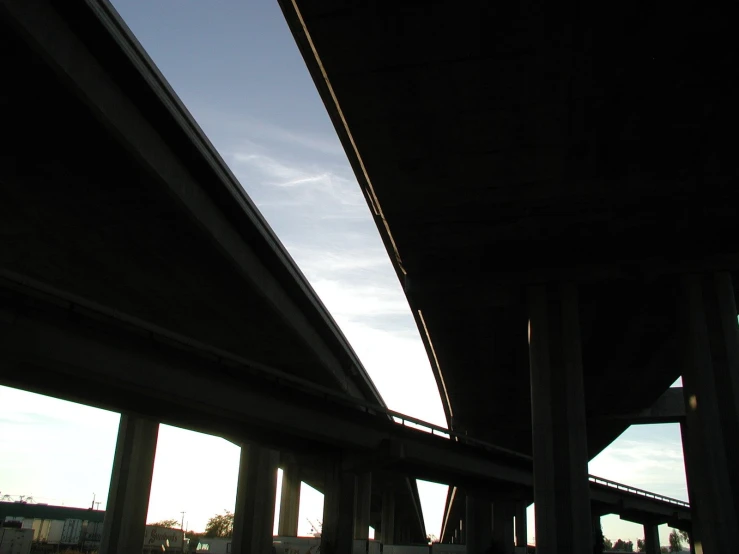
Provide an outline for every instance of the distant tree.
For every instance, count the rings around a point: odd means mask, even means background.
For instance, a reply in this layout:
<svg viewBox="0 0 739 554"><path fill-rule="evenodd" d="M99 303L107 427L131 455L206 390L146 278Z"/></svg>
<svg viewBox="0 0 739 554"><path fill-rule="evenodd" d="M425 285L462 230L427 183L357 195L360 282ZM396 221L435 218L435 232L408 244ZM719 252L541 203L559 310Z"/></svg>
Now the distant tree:
<svg viewBox="0 0 739 554"><path fill-rule="evenodd" d="M637 552L646 552L646 548L645 541L644 539L637 539Z"/></svg>
<svg viewBox="0 0 739 554"><path fill-rule="evenodd" d="M437 536L433 534L429 534L427 537L428 544L439 543L439 540Z"/></svg>
<svg viewBox="0 0 739 554"><path fill-rule="evenodd" d="M160 527L171 528L180 528L180 520L174 519L167 519L152 523L148 523L147 525Z"/></svg>
<svg viewBox="0 0 739 554"><path fill-rule="evenodd" d="M204 536L209 538L218 537L232 537L233 533L234 518L234 514L228 510L224 510L224 514L217 514L209 519L206 525Z"/></svg>
<svg viewBox="0 0 739 554"><path fill-rule="evenodd" d="M604 537L604 550L613 550L613 544L611 540L607 538Z"/></svg>
<svg viewBox="0 0 739 554"><path fill-rule="evenodd" d="M686 545L690 545L691 544L689 532L683 530L679 530L679 533L683 541Z"/></svg>
<svg viewBox="0 0 739 554"><path fill-rule="evenodd" d="M661 546L660 548L660 552L663 554L668 554L669 552L668 547L664 546Z"/></svg>
<svg viewBox="0 0 739 554"><path fill-rule="evenodd" d="M612 548L613 551L624 552L633 552L633 541L625 541L618 539Z"/></svg>
<svg viewBox="0 0 739 554"><path fill-rule="evenodd" d="M682 538L680 534L676 529L672 529L672 530L669 536L669 552L680 552L682 549Z"/></svg>

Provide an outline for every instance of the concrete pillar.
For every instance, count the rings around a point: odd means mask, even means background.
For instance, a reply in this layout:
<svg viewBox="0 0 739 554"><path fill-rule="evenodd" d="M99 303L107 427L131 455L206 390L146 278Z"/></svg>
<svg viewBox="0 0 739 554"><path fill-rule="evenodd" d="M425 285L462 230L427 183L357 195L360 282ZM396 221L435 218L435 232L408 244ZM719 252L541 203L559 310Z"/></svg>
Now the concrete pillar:
<svg viewBox="0 0 739 554"><path fill-rule="evenodd" d="M527 517L527 503L522 501L516 503L515 523L516 543L516 547L526 547L528 542Z"/></svg>
<svg viewBox="0 0 739 554"><path fill-rule="evenodd" d="M604 548L604 540L605 538L603 534L602 529L601 515L599 513L591 512L592 523L592 527L593 541L594 545L593 550L594 552L598 552Z"/></svg>
<svg viewBox="0 0 739 554"><path fill-rule="evenodd" d="M698 509L696 509L697 499L697 493L693 479L698 473L700 460L695 459L701 455L694 448L690 448L689 443L689 438L687 430L687 424L683 421L680 426L686 476L686 480L689 498L691 499L691 523L693 531L691 533L691 554L703 554L702 542L700 539L700 514Z"/></svg>
<svg viewBox="0 0 739 554"><path fill-rule="evenodd" d="M372 472L367 472L359 475L356 481L356 490L355 499L356 505L355 509L354 532L354 539L369 539L369 529L371 514Z"/></svg>
<svg viewBox="0 0 739 554"><path fill-rule="evenodd" d="M325 482L322 532L320 549L322 554L347 554L352 552L353 544L356 476L352 473L342 471L340 460L330 460L327 466Z"/></svg>
<svg viewBox="0 0 739 554"><path fill-rule="evenodd" d="M140 554L142 550L159 427L157 422L122 413L120 421L104 523L100 550L101 554Z"/></svg>
<svg viewBox="0 0 739 554"><path fill-rule="evenodd" d="M514 525L515 503L507 501L497 501L493 503L493 544L495 545L496 551L502 554L514 554Z"/></svg>
<svg viewBox="0 0 739 554"><path fill-rule="evenodd" d="M465 532L467 549L465 554L485 554L492 545L492 503L488 500L477 498L468 493L466 496L466 511Z"/></svg>
<svg viewBox="0 0 739 554"><path fill-rule="evenodd" d="M400 522L396 531L396 537L398 537L398 544L408 544L412 542L412 532L411 525L405 519Z"/></svg>
<svg viewBox="0 0 739 554"><path fill-rule="evenodd" d="M694 539L694 535L692 531L688 533L689 541L689 550L691 554L695 554L699 551L696 548L696 542L698 542ZM700 551L698 554L702 554L702 547Z"/></svg>
<svg viewBox="0 0 739 554"><path fill-rule="evenodd" d="M395 493L391 490L385 490L383 493L381 523L381 539L384 545L391 545L395 543Z"/></svg>
<svg viewBox="0 0 739 554"><path fill-rule="evenodd" d="M536 513L536 535L537 554L590 554L592 550L592 537L588 475L587 471L588 457L577 291L572 283L548 286L531 286L528 291L529 319L529 342L532 407L532 438L534 465L534 486Z"/></svg>
<svg viewBox="0 0 739 554"><path fill-rule="evenodd" d="M234 518L234 527L231 548L231 554L271 554L272 549L277 477L279 458L279 452L254 444L242 444L241 451Z"/></svg>
<svg viewBox="0 0 739 554"><path fill-rule="evenodd" d="M278 525L278 535L283 536L296 537L298 532L299 514L301 483L298 466L293 463L285 463L283 469L280 504L280 513Z"/></svg>
<svg viewBox="0 0 739 554"><path fill-rule="evenodd" d="M660 554L660 549L659 528L657 524L650 523L643 525L644 529L645 543L645 550L646 554Z"/></svg>
<svg viewBox="0 0 739 554"><path fill-rule="evenodd" d="M691 505L701 523L697 536L704 553L711 554L731 551L739 541L739 476L735 470L739 461L736 445L739 440L739 408L739 342L733 286L729 274L724 273L706 276L690 275L681 277L678 313L679 342L686 407L686 429L688 453L686 467L688 475Z"/></svg>

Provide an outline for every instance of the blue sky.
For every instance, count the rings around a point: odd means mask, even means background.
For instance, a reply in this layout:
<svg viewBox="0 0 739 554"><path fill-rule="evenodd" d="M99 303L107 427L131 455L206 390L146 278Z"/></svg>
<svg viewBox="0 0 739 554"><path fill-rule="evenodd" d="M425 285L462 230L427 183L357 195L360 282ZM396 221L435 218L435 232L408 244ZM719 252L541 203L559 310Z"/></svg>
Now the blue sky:
<svg viewBox="0 0 739 554"><path fill-rule="evenodd" d="M434 423L444 424L442 408L426 355L401 289L336 134L275 0L117 0L113 3L272 226L341 327L391 408ZM114 447L118 415L0 387L0 494L33 494L39 501L89 507L94 492L104 507ZM233 509L239 448L223 440L162 425L148 519L178 518L183 510L191 528L202 529L208 517L224 509ZM590 464L591 473L679 498L687 498L679 432L675 425L632 428ZM428 532L438 534L446 487L421 483ZM311 520L321 519L322 496L306 487L301 504L301 532L309 532ZM642 528L610 516L603 519L606 536L636 540Z"/></svg>

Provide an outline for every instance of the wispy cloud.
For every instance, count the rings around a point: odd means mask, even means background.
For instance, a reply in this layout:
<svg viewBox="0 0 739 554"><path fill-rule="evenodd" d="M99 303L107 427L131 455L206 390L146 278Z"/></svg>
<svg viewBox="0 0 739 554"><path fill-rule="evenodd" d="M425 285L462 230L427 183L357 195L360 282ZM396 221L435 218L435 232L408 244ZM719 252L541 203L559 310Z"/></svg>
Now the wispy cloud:
<svg viewBox="0 0 739 554"><path fill-rule="evenodd" d="M292 150L301 150L311 152L332 158L343 158L345 154L342 146L336 134L330 126L326 125L326 132L290 129L271 123L257 117L241 114L225 113L210 105L190 105L191 111L197 115L198 120L211 139L215 137L223 137L231 144L242 143L246 141L252 142L261 146L288 147Z"/></svg>
<svg viewBox="0 0 739 554"><path fill-rule="evenodd" d="M342 174L326 164L306 163L294 160L281 159L263 153L238 151L229 155L232 168L244 186L260 207L278 205L283 208L293 207L307 209L317 208L312 215L318 218L348 219L366 216L367 209L360 191L351 175Z"/></svg>

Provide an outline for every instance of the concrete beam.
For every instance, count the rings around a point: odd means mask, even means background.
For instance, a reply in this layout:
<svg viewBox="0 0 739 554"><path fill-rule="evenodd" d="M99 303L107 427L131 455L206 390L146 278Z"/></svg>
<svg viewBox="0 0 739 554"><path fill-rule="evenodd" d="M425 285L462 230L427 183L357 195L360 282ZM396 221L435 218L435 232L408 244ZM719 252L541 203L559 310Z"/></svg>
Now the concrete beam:
<svg viewBox="0 0 739 554"><path fill-rule="evenodd" d="M101 554L140 554L144 538L159 426L158 422L122 413L120 421L111 479L100 550Z"/></svg>
<svg viewBox="0 0 739 554"><path fill-rule="evenodd" d="M597 423L607 421L616 421L626 423L630 425L647 424L678 423L683 422L686 414L682 387L673 387L666 390L651 407L643 410L621 414L616 414L589 419L589 422Z"/></svg>

